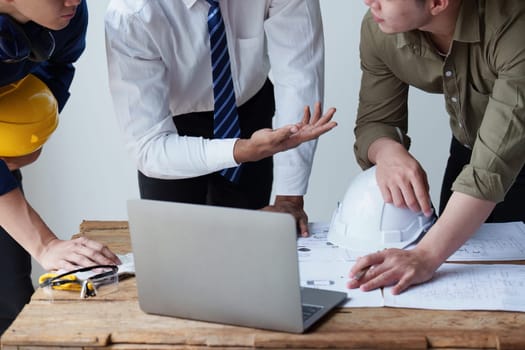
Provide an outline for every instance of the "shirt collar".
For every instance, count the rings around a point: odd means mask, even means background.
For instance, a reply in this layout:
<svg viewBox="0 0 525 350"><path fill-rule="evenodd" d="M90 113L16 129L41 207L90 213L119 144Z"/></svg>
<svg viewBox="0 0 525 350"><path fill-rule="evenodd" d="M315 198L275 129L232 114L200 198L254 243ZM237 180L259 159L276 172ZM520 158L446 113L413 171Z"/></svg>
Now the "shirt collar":
<svg viewBox="0 0 525 350"><path fill-rule="evenodd" d="M189 8L193 7L198 0L182 0L186 6L188 8Z"/></svg>
<svg viewBox="0 0 525 350"><path fill-rule="evenodd" d="M412 31L395 34L397 38L397 48L402 48L406 46L410 47L419 46L421 45L421 41L419 35L419 31L415 30L412 30Z"/></svg>
<svg viewBox="0 0 525 350"><path fill-rule="evenodd" d="M481 37L480 30L480 9L481 5L480 5L478 0L463 0L458 17L453 38L454 41L465 42L479 42Z"/></svg>

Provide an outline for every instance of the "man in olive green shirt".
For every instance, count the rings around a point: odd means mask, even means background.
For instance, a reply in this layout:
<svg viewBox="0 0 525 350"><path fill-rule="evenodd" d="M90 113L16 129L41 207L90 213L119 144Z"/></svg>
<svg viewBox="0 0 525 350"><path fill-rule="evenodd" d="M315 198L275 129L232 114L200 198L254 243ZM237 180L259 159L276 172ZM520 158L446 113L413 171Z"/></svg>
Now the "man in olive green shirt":
<svg viewBox="0 0 525 350"><path fill-rule="evenodd" d="M364 168L377 164L377 180L385 202L431 215L432 210L425 171L408 151L410 140L407 134L407 101L409 85L429 92L443 93L453 135L451 150L442 190L440 218L413 250L389 249L360 258L352 268L350 274L355 277L360 270L373 266L361 279L349 281L349 287L367 290L394 284L393 293L398 294L411 285L429 280L436 269L486 221L504 221L525 220L525 43L525 0L364 0L370 8L362 23L360 50L361 54L362 77L358 115L355 130L356 138L355 151L359 164Z"/></svg>

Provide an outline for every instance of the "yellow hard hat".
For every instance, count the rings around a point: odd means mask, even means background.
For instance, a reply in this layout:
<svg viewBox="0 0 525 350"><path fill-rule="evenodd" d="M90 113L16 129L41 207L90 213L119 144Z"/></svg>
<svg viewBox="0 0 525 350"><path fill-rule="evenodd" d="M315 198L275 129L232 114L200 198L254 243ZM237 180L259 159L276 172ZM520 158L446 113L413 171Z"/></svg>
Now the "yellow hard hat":
<svg viewBox="0 0 525 350"><path fill-rule="evenodd" d="M34 152L40 148L47 140L57 127L58 123L58 104L53 94L47 86L47 85L35 76L31 74L14 83L0 87L0 156L7 157L12 157L26 155Z"/></svg>

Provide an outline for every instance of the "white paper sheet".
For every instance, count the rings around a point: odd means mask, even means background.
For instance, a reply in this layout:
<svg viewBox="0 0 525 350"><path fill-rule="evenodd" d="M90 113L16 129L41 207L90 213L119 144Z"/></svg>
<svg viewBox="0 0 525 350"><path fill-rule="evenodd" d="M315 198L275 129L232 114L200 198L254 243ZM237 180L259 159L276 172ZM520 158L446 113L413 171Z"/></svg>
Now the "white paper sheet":
<svg viewBox="0 0 525 350"><path fill-rule="evenodd" d="M491 223L483 224L475 234L446 261L450 262L473 261L510 261L525 260L525 223L521 222L510 222L508 223ZM341 259L348 261L355 261L358 257L366 255L371 252L360 251L356 251L344 249L338 254L342 254ZM413 249L416 245L411 245L404 249Z"/></svg>
<svg viewBox="0 0 525 350"><path fill-rule="evenodd" d="M310 237L302 237L298 238L297 243L299 262L314 262L318 263L325 262L334 262L338 261L343 262L347 262L351 261L347 257L345 250L327 241L327 234L329 225L326 223L309 223Z"/></svg>
<svg viewBox="0 0 525 350"><path fill-rule="evenodd" d="M413 286L399 296L391 295L391 287L385 288L383 293L379 290L368 292L347 289L348 274L356 258L366 253L346 250L327 241L328 223L315 223L310 225L311 237L298 239L298 249L301 285L305 286L346 292L349 297L346 307L378 307L383 306L436 309L493 310L525 311L525 266L516 265L444 264L437 271L432 281L418 286ZM525 260L525 225L521 221L512 223L486 224L453 255L450 260L467 261Z"/></svg>
<svg viewBox="0 0 525 350"><path fill-rule="evenodd" d="M423 284L411 287L399 295L392 295L390 286L384 290L384 306L415 308L451 310L488 310L525 311L525 265L496 264L492 265L482 264L447 264L440 266L432 280Z"/></svg>
<svg viewBox="0 0 525 350"><path fill-rule="evenodd" d="M119 277L124 278L122 277L135 276L135 272L134 257L132 252L125 254L117 254L117 255L121 261L122 265L118 265L118 269Z"/></svg>
<svg viewBox="0 0 525 350"><path fill-rule="evenodd" d="M301 282L301 286L306 287L345 292L348 298L343 307L379 307L383 306L383 298L381 290L379 289L368 292L364 292L358 289L348 289L346 285L349 279L348 274L350 268L350 264L342 261L326 262L300 262L299 266Z"/></svg>
<svg viewBox="0 0 525 350"><path fill-rule="evenodd" d="M525 224L522 222L510 222L508 223L493 223L483 224L473 237L472 237L450 257L447 261L498 261L525 260Z"/></svg>
<svg viewBox="0 0 525 350"><path fill-rule="evenodd" d="M364 292L358 289L349 290L346 286L349 279L348 275L353 262L349 260L345 250L334 245L327 241L328 224L324 223L314 223L309 225L310 236L306 238L298 238L297 246L298 250L301 285L305 287L324 289L345 292L348 296L348 300L343 307L379 307L383 306L383 300L382 293L380 289L368 292Z"/></svg>

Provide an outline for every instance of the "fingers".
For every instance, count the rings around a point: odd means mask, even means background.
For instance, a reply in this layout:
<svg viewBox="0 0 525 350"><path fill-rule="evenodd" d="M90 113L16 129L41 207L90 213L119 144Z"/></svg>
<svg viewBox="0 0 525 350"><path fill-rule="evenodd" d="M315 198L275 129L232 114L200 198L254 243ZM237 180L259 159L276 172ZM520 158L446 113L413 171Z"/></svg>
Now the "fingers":
<svg viewBox="0 0 525 350"><path fill-rule="evenodd" d="M411 165L390 165L378 167L377 178L377 182L385 202L390 203L399 208L408 208L414 212L418 212L422 211L425 215L430 216L432 212L430 197L428 189L428 183L426 179L426 174L416 162Z"/></svg>
<svg viewBox="0 0 525 350"><path fill-rule="evenodd" d="M420 208L413 189L409 179L399 177L397 180L393 175L386 181L378 181L378 183L383 199L386 203L390 203L399 208L410 208L412 211L419 212Z"/></svg>
<svg viewBox="0 0 525 350"><path fill-rule="evenodd" d="M392 291L391 291L393 295L397 295L401 293L407 289L411 284L411 280L410 276L403 276L399 281L392 289Z"/></svg>
<svg viewBox="0 0 525 350"><path fill-rule="evenodd" d="M431 212L430 198L427 186L426 176L422 176L419 174L415 175L411 175L407 182L401 184L401 192L402 198L399 200L403 201L406 206L415 212L421 212L427 213Z"/></svg>
<svg viewBox="0 0 525 350"><path fill-rule="evenodd" d="M297 144L319 138L322 135L326 133L331 130L337 126L336 122L332 121L326 122L330 119L324 119L322 118L315 124L310 124L306 125L299 129L296 134L292 135L291 139L294 138ZM327 117L327 118L331 118L331 115Z"/></svg>
<svg viewBox="0 0 525 350"><path fill-rule="evenodd" d="M426 177L425 175L425 180L422 184L421 182L415 184L414 189L415 195L418 201L420 210L428 217L428 216L432 215L432 207L429 192L428 185L428 181L426 181Z"/></svg>
<svg viewBox="0 0 525 350"><path fill-rule="evenodd" d="M298 219L298 224L299 234L303 237L308 237L309 235L308 224L308 220L306 217L302 217Z"/></svg>
<svg viewBox="0 0 525 350"><path fill-rule="evenodd" d="M316 127L317 126L326 124L331 121L331 120L336 112L336 108L331 107L328 110L322 117L315 122ZM321 112L319 109L319 116ZM333 122L334 123L336 124L337 123Z"/></svg>
<svg viewBox="0 0 525 350"><path fill-rule="evenodd" d="M319 127L330 122L334 115L336 111L334 107L328 109L323 116L322 111L321 102L316 102L314 105L314 112L312 117L311 115L309 106L304 107L304 111L303 118L300 124L301 128L303 126Z"/></svg>
<svg viewBox="0 0 525 350"><path fill-rule="evenodd" d="M369 265L368 268L364 268L356 273L352 275L353 278L348 282L348 288L352 289L359 288L364 291L368 291L390 285L396 282L396 276L393 270L388 269L382 264L378 264L376 265Z"/></svg>
<svg viewBox="0 0 525 350"><path fill-rule="evenodd" d="M95 265L100 264L95 259L88 255L84 252L81 251L87 249L84 247L82 247L77 250L78 251L72 252L65 257L64 260L74 265L78 268L79 267L86 267Z"/></svg>
<svg viewBox="0 0 525 350"><path fill-rule="evenodd" d="M321 118L322 112L321 103L317 101L314 105L314 113L312 118L309 106L305 106L304 111L303 118L301 122L301 126L307 125L309 124L316 125L319 121Z"/></svg>
<svg viewBox="0 0 525 350"><path fill-rule="evenodd" d="M300 124L300 126L306 125L310 123L310 119L311 115L309 106L305 106L304 109L303 118Z"/></svg>
<svg viewBox="0 0 525 350"><path fill-rule="evenodd" d="M420 205L418 200L414 191L413 184L411 183L403 183L400 188L400 197L394 199L394 204L398 207L407 207L414 212L418 212L421 211Z"/></svg>
<svg viewBox="0 0 525 350"><path fill-rule="evenodd" d="M277 129L260 129L253 133L249 139L238 139L235 143L233 152L235 161L241 163L259 160L287 150L296 147L302 143L308 141L315 139L334 128L338 123L331 121L336 110L332 107L323 117L319 118L321 111L321 104L317 102L314 108L316 115L312 120L311 118L309 108L305 107L303 119L301 123L283 126Z"/></svg>
<svg viewBox="0 0 525 350"><path fill-rule="evenodd" d="M321 104L320 102L316 102L314 105L314 111L313 118L311 118L309 122L315 125L318 123L322 115L322 111Z"/></svg>
<svg viewBox="0 0 525 350"><path fill-rule="evenodd" d="M359 288L364 291L368 291L382 287L392 286L392 294L398 294L406 290L409 286L427 281L431 279L436 267L429 265L428 259L423 255L415 250L387 249L358 259L350 271L350 275L353 279L348 282L348 288ZM359 280L355 277L359 271L368 266L370 267Z"/></svg>
<svg viewBox="0 0 525 350"><path fill-rule="evenodd" d="M308 222L308 218L304 211L295 209L288 205L271 205L262 208L261 210L265 211L278 212L285 212L293 215L296 221L297 225L298 234L303 237L309 237Z"/></svg>
<svg viewBox="0 0 525 350"><path fill-rule="evenodd" d="M369 280L371 275L376 271L377 266L381 264L384 259L380 251L376 253L370 254L363 257L358 258L356 262L352 268L351 268L349 276L351 279L348 284L348 287L352 289L360 286L364 281Z"/></svg>
<svg viewBox="0 0 525 350"><path fill-rule="evenodd" d="M71 269L81 267L85 267L102 264L108 264L112 265L121 263L118 257L105 246L98 242L90 240L85 237L81 237L73 240L62 240L56 239L48 243L46 250L42 257L41 264L46 270Z"/></svg>
<svg viewBox="0 0 525 350"><path fill-rule="evenodd" d="M308 237L309 235L308 224L308 218L304 210L303 209L302 205L300 206L295 205L288 210L295 218L296 219L298 235L302 236L303 237Z"/></svg>
<svg viewBox="0 0 525 350"><path fill-rule="evenodd" d="M304 209L304 201L303 196L297 195L277 195L275 198L274 205L263 208L263 210L267 210L271 211L289 213L295 218L297 225L298 234L306 238L309 234L308 227L308 217Z"/></svg>
<svg viewBox="0 0 525 350"><path fill-rule="evenodd" d="M386 203L393 203L393 196L392 196L390 188L386 185L378 182L378 185L384 201Z"/></svg>
<svg viewBox="0 0 525 350"><path fill-rule="evenodd" d="M78 243L80 243L76 252L77 253L82 255L96 264L120 264L121 262L119 258L106 246L96 241L91 240L84 237L80 237L76 239Z"/></svg>
<svg viewBox="0 0 525 350"><path fill-rule="evenodd" d="M56 269L59 270L69 271L77 269L81 266L70 262L66 260L62 260Z"/></svg>
<svg viewBox="0 0 525 350"><path fill-rule="evenodd" d="M360 289L364 291L368 291L387 286L391 285L397 281L397 274L392 270L385 270L381 268L375 268L371 269L367 275L368 281L360 286Z"/></svg>
<svg viewBox="0 0 525 350"><path fill-rule="evenodd" d="M426 215L429 216L432 212L430 197L428 190L425 185L427 181L421 181L421 178L416 178L408 183L402 184L400 188L400 198L394 200L394 204L398 207L407 207L415 212L422 212Z"/></svg>
<svg viewBox="0 0 525 350"><path fill-rule="evenodd" d="M350 278L358 280L357 279L359 278L355 278L355 277L367 268L371 266L372 264L370 255L366 255L368 256L358 258L355 263L352 267L350 271Z"/></svg>

